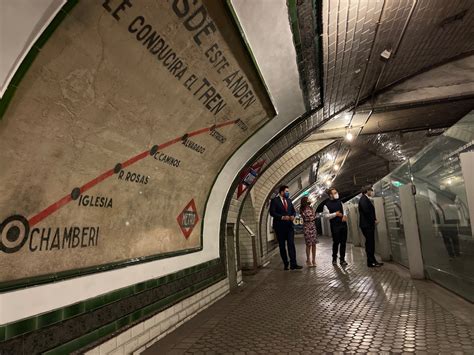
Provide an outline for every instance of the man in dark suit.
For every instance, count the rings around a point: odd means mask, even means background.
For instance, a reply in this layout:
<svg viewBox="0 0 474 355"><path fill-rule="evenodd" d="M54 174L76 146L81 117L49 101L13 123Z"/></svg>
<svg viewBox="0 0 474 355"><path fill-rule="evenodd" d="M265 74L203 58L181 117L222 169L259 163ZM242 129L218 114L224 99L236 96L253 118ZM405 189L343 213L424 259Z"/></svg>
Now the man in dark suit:
<svg viewBox="0 0 474 355"><path fill-rule="evenodd" d="M289 198L289 193L288 186L280 186L279 191L279 195L271 200L270 209L270 214L273 218L273 227L279 243L280 254L284 265L284 270L288 270L289 266L292 270L301 269L303 268L297 264L296 257L296 251L294 241L294 231L293 222L295 218L296 212L290 199ZM286 247L286 242L288 245L289 262Z"/></svg>
<svg viewBox="0 0 474 355"><path fill-rule="evenodd" d="M373 204L369 197L373 196L374 192L372 186L367 186L362 189L362 195L359 201L359 206L358 204L359 211L360 221L359 225L366 240L365 245L367 260L367 267L379 267L384 264L376 261L375 254L375 227L377 223L374 205Z"/></svg>
<svg viewBox="0 0 474 355"><path fill-rule="evenodd" d="M338 250L339 248L340 265L345 268L348 264L345 260L346 246L348 230L347 229L347 217L348 215L347 210L343 203L340 199L338 191L333 187L330 187L327 192L329 198L324 204L322 216L330 220L330 227L333 241L332 254L332 261L333 265L337 265L337 259Z"/></svg>

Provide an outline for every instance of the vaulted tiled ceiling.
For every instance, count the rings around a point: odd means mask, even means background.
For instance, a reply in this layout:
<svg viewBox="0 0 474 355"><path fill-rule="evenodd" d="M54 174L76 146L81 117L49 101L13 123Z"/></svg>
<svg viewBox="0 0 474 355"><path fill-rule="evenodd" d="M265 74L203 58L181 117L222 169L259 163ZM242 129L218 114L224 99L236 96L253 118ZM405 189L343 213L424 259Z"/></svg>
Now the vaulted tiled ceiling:
<svg viewBox="0 0 474 355"><path fill-rule="evenodd" d="M269 166L267 170L261 175L254 186L255 196L253 205L256 211L260 211L264 204L273 187L279 183L284 177L286 171L290 171L296 168L302 162L312 157L316 153L331 143L331 140L322 140L315 142L303 142L292 149L285 154L273 164Z"/></svg>
<svg viewBox="0 0 474 355"><path fill-rule="evenodd" d="M268 162L276 162L290 150L331 120L339 117L343 125L337 124L339 140L344 135L345 127L365 123L362 112L360 118L350 112L355 107L364 105L369 116L372 98L376 98L379 93L407 78L454 59L471 54L474 49L474 14L471 1L409 0L324 0L321 8L317 9L317 1L299 0L294 2L296 19L291 17L302 85L305 92L306 106L310 110L272 140L264 152L257 156L254 160L264 159ZM378 133L385 118L374 114L366 128L365 133ZM393 113L395 128L405 125L412 129L413 121L399 119L404 113ZM457 113L451 116L451 122L472 106L472 102L463 101L462 108L456 107ZM276 163L279 167L278 176L289 176L292 167ZM438 126L447 126L443 117L437 120ZM334 175L343 178L344 169ZM317 95L314 90L323 78ZM264 186L265 191L271 190L274 186ZM308 31L315 41L308 41ZM307 24L311 16L314 25ZM358 149L354 146L352 150L353 156ZM312 16L307 13L310 7L313 12ZM369 144L362 139L358 144ZM320 52L314 53L319 49L318 45L322 45ZM314 61L315 56L321 66ZM414 149L407 147L409 153ZM348 119L342 120L341 115ZM302 160L297 165L301 167Z"/></svg>

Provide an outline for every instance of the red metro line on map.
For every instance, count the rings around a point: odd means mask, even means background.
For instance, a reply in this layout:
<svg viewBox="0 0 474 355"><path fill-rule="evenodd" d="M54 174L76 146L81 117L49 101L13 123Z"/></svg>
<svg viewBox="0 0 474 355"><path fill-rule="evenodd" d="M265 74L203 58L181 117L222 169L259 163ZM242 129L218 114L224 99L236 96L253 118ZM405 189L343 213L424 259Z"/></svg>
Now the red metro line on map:
<svg viewBox="0 0 474 355"><path fill-rule="evenodd" d="M31 228L70 202L76 200L85 192L115 174L119 174L123 169L149 156L154 156L159 150L163 149L194 136L209 132L212 136L216 129L234 124L244 131L248 128L242 120L238 119L236 120L228 121L187 133L183 136L181 136L159 145L155 145L149 149L121 163L117 163L113 168L104 172L92 180L80 187L76 187L72 189L71 193L63 197L35 215L28 219L21 215L13 215L6 218L0 225L0 251L7 253L14 253L20 250L28 240ZM182 232L187 239L190 235L194 227L197 223L198 219L194 200L191 200L188 205L178 217L178 222ZM63 238L69 237L69 244L73 238L79 238L76 233L76 230L71 228L69 231L64 230ZM89 233L88 237L90 242L91 235Z"/></svg>

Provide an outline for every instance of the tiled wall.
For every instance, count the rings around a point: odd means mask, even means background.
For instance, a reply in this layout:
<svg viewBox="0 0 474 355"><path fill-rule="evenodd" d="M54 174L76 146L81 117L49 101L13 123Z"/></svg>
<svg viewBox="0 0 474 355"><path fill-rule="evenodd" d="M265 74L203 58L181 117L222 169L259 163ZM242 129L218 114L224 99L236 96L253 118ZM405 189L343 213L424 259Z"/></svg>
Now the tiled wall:
<svg viewBox="0 0 474 355"><path fill-rule="evenodd" d="M259 221L258 212L253 206L253 199L250 195L245 198L242 209L241 217L249 228L257 235L256 241L257 261L257 265L260 267L272 258L278 250L275 242L267 242L266 227L266 219L264 218L261 223ZM244 227L240 224L239 233L240 260L242 269L253 269L253 259L252 240L250 235ZM266 228L261 228L262 232L259 232L259 225Z"/></svg>
<svg viewBox="0 0 474 355"><path fill-rule="evenodd" d="M317 141L313 142L303 142L289 151L273 163L257 181L253 189L256 197L254 206L259 219L260 214L268 196L280 181L290 172L300 164L315 154L321 149L325 147L330 141Z"/></svg>
<svg viewBox="0 0 474 355"><path fill-rule="evenodd" d="M315 40L314 35L317 31L317 24L314 19L317 17L316 8L313 8L313 1L301 1L287 0L290 23L292 28L293 38L297 55L298 68L300 75L300 79L305 101L306 110L314 109L321 104L321 73L319 69L318 54L319 56L319 42Z"/></svg>
<svg viewBox="0 0 474 355"><path fill-rule="evenodd" d="M320 111L304 114L293 122L293 117L284 124L294 123L276 135L270 130L274 127L272 122L266 125L265 136L273 138L259 140L267 142L263 152L250 156L248 161L242 161L242 156L247 155L242 149L235 156L240 159L231 160L223 170L217 181L218 190L209 201L219 208L226 197L228 177L231 171L262 159L270 164L281 157L286 151L308 136L324 122L349 109L360 99L359 104L368 98L379 76L381 66L386 64L379 59L381 51L398 40L413 2L396 0L390 2L370 0L351 2L335 0L326 0L318 3L322 5L322 9L313 8L315 21L321 20L320 24L313 23L317 31L318 38L322 38L322 51L316 60L323 61L324 75L324 106ZM401 45L396 60L388 64L386 74L382 76L379 88L385 87L411 75L440 63L439 56L433 53L443 47L443 58L447 59L472 50L473 38L466 38L470 33L468 29L472 23L473 13L468 11L463 21L448 24L446 20L454 16L444 19L442 13L455 15L458 10L464 7L468 0L460 0L455 7L450 1L441 3L425 1L416 5L412 23L407 32L406 39L407 46ZM297 11L298 21L304 28L308 23L307 2L297 2L303 7ZM235 223L241 201L233 199L231 205L227 222ZM275 92L274 96L282 121L287 118L281 111L288 108L289 103ZM379 22L383 4L386 4L383 18L380 24L379 38L376 38L376 27ZM261 43L252 38L257 35L250 33L249 43L258 47ZM453 36L461 32L463 37L461 41L449 41ZM272 79L271 72L261 68L264 77ZM289 91L282 91L285 97L297 101ZM254 52L261 63L268 64L258 52ZM238 13L244 9L245 0L232 2L242 3ZM256 152L261 145L252 140ZM205 229L211 230L216 227L210 224L205 225ZM284 80L280 78L279 86L284 88ZM260 19L259 26L266 25ZM249 143L246 147L247 151L251 151ZM272 43L266 37L265 42ZM252 6L251 11L257 13Z"/></svg>
<svg viewBox="0 0 474 355"><path fill-rule="evenodd" d="M241 217L257 236L257 252L258 266L267 261L273 254L268 248L265 235L261 232L266 228L259 228L260 213L264 207L265 200L270 192L287 173L307 159L316 153L331 141L326 142L306 142L295 147L278 159L265 170L252 188L251 192L251 196L244 195L237 198L235 191L230 203L227 218L227 223L239 223L239 209L242 208L242 212ZM253 260L252 243L250 235L242 226L239 226L239 246L240 264L241 268L251 269L253 266ZM263 220L263 225L267 222Z"/></svg>
<svg viewBox="0 0 474 355"><path fill-rule="evenodd" d="M240 251L238 245L239 242L238 237L236 234L237 229L238 217L240 205L240 200L236 198L237 194L234 190L234 194L228 206L226 223L234 224L234 231L235 239L234 237L235 256L236 270L240 270L241 266L239 256L240 258ZM245 195L239 198L243 199Z"/></svg>
<svg viewBox="0 0 474 355"><path fill-rule="evenodd" d="M174 330L185 322L223 297L229 292L229 287L228 280L225 279L202 291L178 303L164 311L128 329L102 344L86 352L87 355L94 355L111 354L115 355L134 354L139 354L156 342Z"/></svg>
<svg viewBox="0 0 474 355"><path fill-rule="evenodd" d="M239 237L240 257L241 267L244 269L253 269L253 261L252 238L249 232L241 225L239 227ZM258 225L255 216L255 212L253 207L252 202L251 196L246 196L243 205L241 214L241 218L250 229L255 233L256 237L257 259L257 264L260 265L261 264L260 257L260 251L259 244L260 246L257 230Z"/></svg>
<svg viewBox="0 0 474 355"><path fill-rule="evenodd" d="M222 259L218 259L157 279L153 279L124 288L111 293L99 296L62 309L58 309L48 313L26 319L0 327L0 344L0 354L31 354L35 353L58 354L71 353L87 347L97 346L112 337L133 327L191 297L202 292L211 292L206 290L213 290L214 285L226 279L226 268ZM225 250L220 251L225 258Z"/></svg>

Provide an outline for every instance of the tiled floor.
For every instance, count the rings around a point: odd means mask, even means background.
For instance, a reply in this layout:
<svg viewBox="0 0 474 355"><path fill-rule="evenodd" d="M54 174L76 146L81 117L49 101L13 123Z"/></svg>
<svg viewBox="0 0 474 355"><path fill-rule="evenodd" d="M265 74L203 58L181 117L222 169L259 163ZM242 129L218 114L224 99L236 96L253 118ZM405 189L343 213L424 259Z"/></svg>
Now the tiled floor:
<svg viewBox="0 0 474 355"><path fill-rule="evenodd" d="M283 353L290 354L308 354L326 352L389 353L474 353L473 306L428 281L412 281L403 269L393 264L388 264L378 269L369 269L365 266L363 250L349 247L348 254L349 265L346 269L330 264L330 240L323 238L318 247L318 266L297 271L283 271L279 257L275 257L270 265L260 271L257 275L245 278L246 286L241 292L227 296L148 349L144 354L214 354L218 353L253 354ZM304 260L304 247L299 240L298 247L301 264Z"/></svg>

